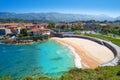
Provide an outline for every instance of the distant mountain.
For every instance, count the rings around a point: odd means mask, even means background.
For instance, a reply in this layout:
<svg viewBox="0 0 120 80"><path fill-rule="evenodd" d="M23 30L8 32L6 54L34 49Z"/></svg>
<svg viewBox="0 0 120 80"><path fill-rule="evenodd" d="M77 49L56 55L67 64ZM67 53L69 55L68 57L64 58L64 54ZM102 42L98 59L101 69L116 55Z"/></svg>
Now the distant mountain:
<svg viewBox="0 0 120 80"><path fill-rule="evenodd" d="M116 18L116 20L120 20L120 16Z"/></svg>
<svg viewBox="0 0 120 80"><path fill-rule="evenodd" d="M46 21L61 22L69 22L73 21L86 20L99 20L100 21L107 20L112 21L117 19L104 15L91 15L77 14L69 14L57 13L53 12L55 13L51 12L52 13L14 13L4 12L0 12L0 18L19 18L27 20L35 20ZM120 17L117 18L120 19Z"/></svg>

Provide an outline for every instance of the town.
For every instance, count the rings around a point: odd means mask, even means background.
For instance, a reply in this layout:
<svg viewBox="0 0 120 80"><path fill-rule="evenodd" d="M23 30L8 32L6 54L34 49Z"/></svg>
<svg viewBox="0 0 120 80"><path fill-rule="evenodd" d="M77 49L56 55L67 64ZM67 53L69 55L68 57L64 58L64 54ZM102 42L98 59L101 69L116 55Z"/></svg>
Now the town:
<svg viewBox="0 0 120 80"><path fill-rule="evenodd" d="M72 22L56 23L52 22L46 23L31 23L33 22L27 23L19 23L21 22L17 23L13 22L7 23L1 23L0 26L0 39L4 39L3 42L6 43L12 43L10 44L18 43L22 43L20 42L24 43L29 42L42 40L47 39L50 37L56 36L59 37L69 36L76 35L94 34L106 35L107 36L116 38L120 38L120 22L118 21L111 22L107 21L97 21L92 20L88 21L82 21Z"/></svg>

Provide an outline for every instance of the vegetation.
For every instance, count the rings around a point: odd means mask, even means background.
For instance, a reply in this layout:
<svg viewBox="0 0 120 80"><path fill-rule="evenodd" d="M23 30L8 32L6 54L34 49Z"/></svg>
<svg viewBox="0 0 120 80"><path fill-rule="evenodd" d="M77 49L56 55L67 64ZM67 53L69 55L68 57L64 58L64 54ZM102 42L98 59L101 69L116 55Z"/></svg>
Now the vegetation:
<svg viewBox="0 0 120 80"><path fill-rule="evenodd" d="M25 20L18 18L0 18L0 23L10 23L15 22L16 23L25 22Z"/></svg>
<svg viewBox="0 0 120 80"><path fill-rule="evenodd" d="M48 26L48 28L53 29L51 28L55 28L55 23L54 22L50 22Z"/></svg>
<svg viewBox="0 0 120 80"><path fill-rule="evenodd" d="M81 35L80 30L76 30L75 33L76 35L80 35L80 33Z"/></svg>
<svg viewBox="0 0 120 80"><path fill-rule="evenodd" d="M37 23L46 22L50 22L46 20L47 21L37 20L26 20L22 18L0 18L0 23L14 23L12 22L17 23Z"/></svg>
<svg viewBox="0 0 120 80"><path fill-rule="evenodd" d="M107 27L104 26L102 27L101 28L100 34L101 33L107 35L109 33L120 35L120 27L118 26L105 26Z"/></svg>
<svg viewBox="0 0 120 80"><path fill-rule="evenodd" d="M80 26L72 26L71 29L72 31L81 30L82 30L82 27Z"/></svg>
<svg viewBox="0 0 120 80"><path fill-rule="evenodd" d="M60 29L64 30L68 28L67 27L64 23L61 27L60 25Z"/></svg>
<svg viewBox="0 0 120 80"><path fill-rule="evenodd" d="M21 37L28 36L27 29L22 29L20 32L19 37Z"/></svg>
<svg viewBox="0 0 120 80"><path fill-rule="evenodd" d="M4 78L0 78L0 80L12 80L12 78L10 77L2 77Z"/></svg>
<svg viewBox="0 0 120 80"><path fill-rule="evenodd" d="M110 41L115 44L119 46L120 46L120 39L113 38L105 36L94 34L85 34L85 36L89 36L102 39L105 40Z"/></svg>
<svg viewBox="0 0 120 80"><path fill-rule="evenodd" d="M16 39L21 40L34 40L32 41L43 40L47 39L51 36L47 35L40 35L36 36L32 35L34 36L25 36L19 37Z"/></svg>
<svg viewBox="0 0 120 80"><path fill-rule="evenodd" d="M19 80L120 80L120 65L117 66L113 66L99 67L95 69L78 69L76 68L72 69L67 73L61 77L60 78L56 78L42 77L34 78L30 77L26 77ZM1 78L0 80L12 80L11 77L7 77L9 78Z"/></svg>

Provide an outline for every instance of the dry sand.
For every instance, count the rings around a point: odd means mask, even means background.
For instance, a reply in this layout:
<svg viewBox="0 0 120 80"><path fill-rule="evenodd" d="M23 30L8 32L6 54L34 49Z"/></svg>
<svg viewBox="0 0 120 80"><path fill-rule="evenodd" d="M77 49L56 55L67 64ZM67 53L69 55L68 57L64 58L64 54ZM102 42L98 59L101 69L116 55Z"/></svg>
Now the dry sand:
<svg viewBox="0 0 120 80"><path fill-rule="evenodd" d="M82 59L77 59L76 65L77 64L83 65L82 66L82 68L94 68L98 67L98 65L109 61L113 59L114 57L114 56L111 50L106 47L101 45L97 43L86 39L78 38L55 38L55 37L50 39L55 40L67 45L68 45L73 48L70 49L74 48L75 52L80 56L76 58L80 58ZM77 61L80 60L82 61Z"/></svg>

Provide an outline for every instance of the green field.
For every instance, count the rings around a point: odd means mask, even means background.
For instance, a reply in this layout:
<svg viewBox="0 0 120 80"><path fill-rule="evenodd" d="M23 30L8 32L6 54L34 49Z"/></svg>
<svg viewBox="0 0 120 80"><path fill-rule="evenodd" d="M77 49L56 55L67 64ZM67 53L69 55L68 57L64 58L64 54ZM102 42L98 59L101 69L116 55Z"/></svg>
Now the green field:
<svg viewBox="0 0 120 80"><path fill-rule="evenodd" d="M120 39L113 38L109 37L96 34L85 34L85 36L88 36L98 38L105 40L110 41L115 44L119 46L120 46Z"/></svg>

